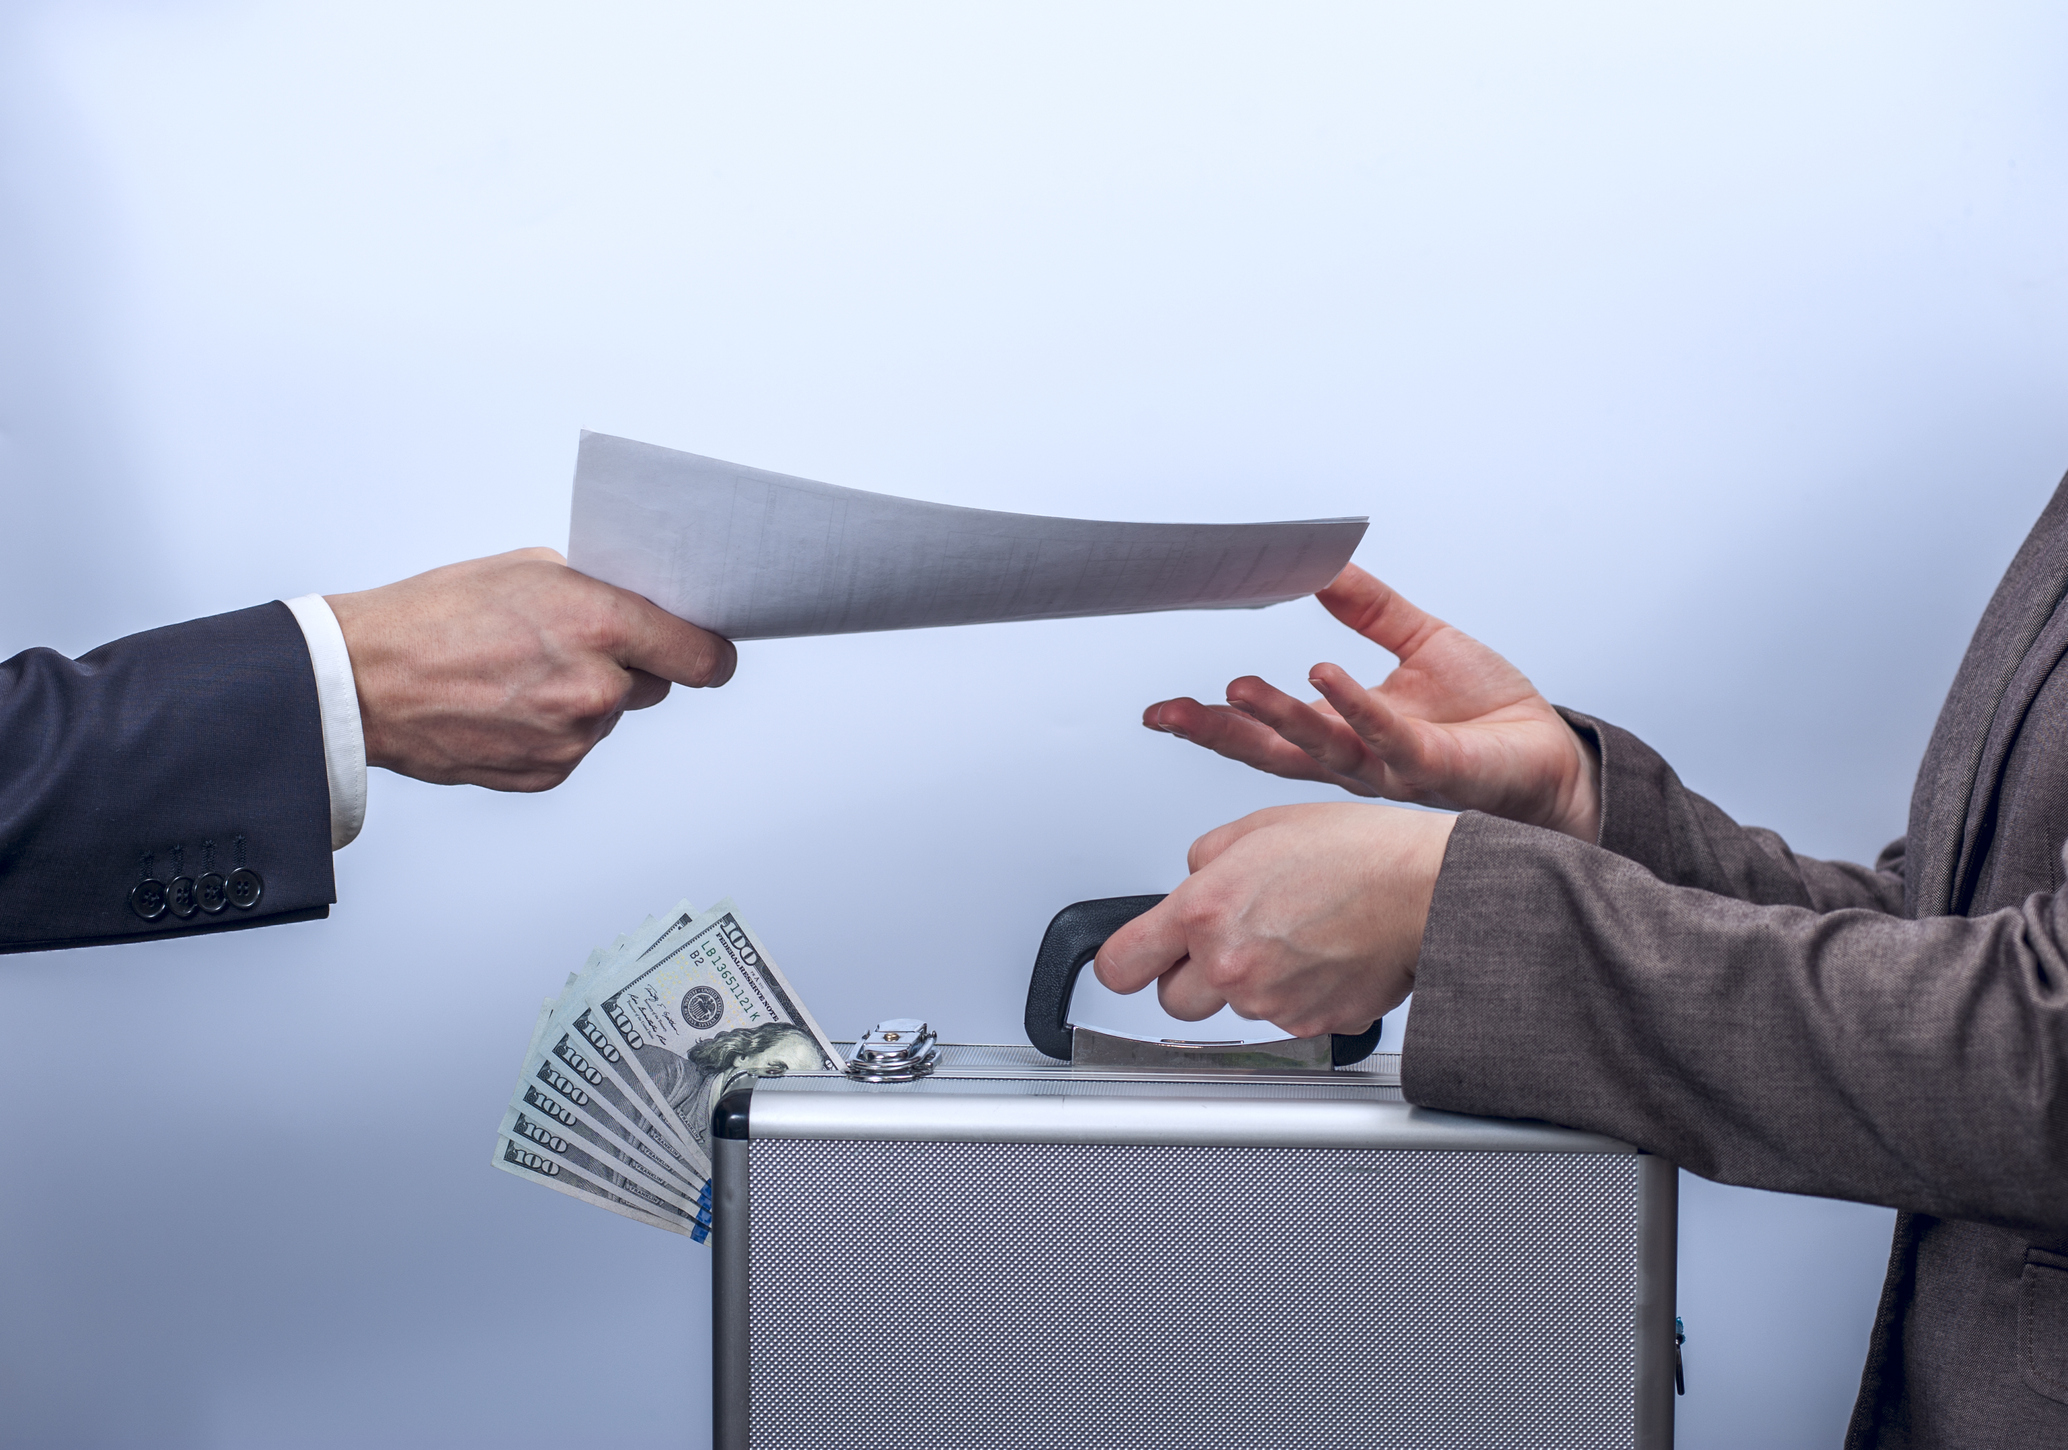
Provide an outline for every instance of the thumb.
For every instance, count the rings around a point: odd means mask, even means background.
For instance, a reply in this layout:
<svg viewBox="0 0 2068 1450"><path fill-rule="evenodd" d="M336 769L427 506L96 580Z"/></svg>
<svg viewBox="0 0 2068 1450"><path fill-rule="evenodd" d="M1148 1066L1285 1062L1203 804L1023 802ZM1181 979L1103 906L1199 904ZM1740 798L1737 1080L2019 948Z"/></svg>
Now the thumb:
<svg viewBox="0 0 2068 1450"><path fill-rule="evenodd" d="M606 585L615 592L622 632L618 662L630 669L690 687L718 687L729 681L737 666L737 653L733 643L666 612L641 596Z"/></svg>
<svg viewBox="0 0 2068 1450"><path fill-rule="evenodd" d="M1403 660L1445 624L1423 611L1381 581L1353 564L1347 564L1334 581L1315 596L1339 621Z"/></svg>
<svg viewBox="0 0 2068 1450"><path fill-rule="evenodd" d="M1187 957L1186 935L1176 892L1147 912L1123 925L1099 948L1093 964L1096 977L1112 991L1124 995L1139 991Z"/></svg>

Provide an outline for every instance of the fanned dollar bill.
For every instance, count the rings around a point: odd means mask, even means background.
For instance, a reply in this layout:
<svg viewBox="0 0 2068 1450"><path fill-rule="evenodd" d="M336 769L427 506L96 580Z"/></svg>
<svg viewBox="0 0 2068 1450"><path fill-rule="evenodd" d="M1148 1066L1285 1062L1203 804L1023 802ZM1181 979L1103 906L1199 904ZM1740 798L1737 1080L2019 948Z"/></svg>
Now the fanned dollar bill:
<svg viewBox="0 0 2068 1450"><path fill-rule="evenodd" d="M596 950L538 1015L515 1093L497 1133L494 1166L647 1223L703 1240L710 1224L710 1119L719 1098L744 1076L839 1069L841 1058L729 899L701 913L684 903Z"/></svg>
<svg viewBox="0 0 2068 1450"><path fill-rule="evenodd" d="M679 1165L680 1175L697 1184L708 1179L708 1159L679 1140L663 1110L647 1098L636 1077L623 1067L622 1050L589 1019L583 988L614 967L638 960L671 932L683 930L698 917L685 900L664 918L649 917L638 929L591 953L582 970L571 976L558 1002L551 1007L528 1050L517 1096L522 1099L528 1083L554 1089L571 1102L578 1093L637 1144L639 1157L658 1152Z"/></svg>
<svg viewBox="0 0 2068 1450"><path fill-rule="evenodd" d="M638 1204L652 1214L696 1219L699 1195L664 1189L629 1169L623 1162L562 1133L552 1121L533 1116L513 1107L506 1111L503 1130L497 1135L505 1142L548 1157L576 1177L615 1196Z"/></svg>
<svg viewBox="0 0 2068 1450"><path fill-rule="evenodd" d="M587 985L589 1025L602 1028L621 1049L623 1063L637 1079L646 1096L670 1115L670 1125L707 1160L711 1117L721 1095L743 1076L838 1070L844 1060L801 1003L765 949L727 899L684 929L665 956L650 949L624 970L599 972Z"/></svg>
<svg viewBox="0 0 2068 1450"><path fill-rule="evenodd" d="M589 1159L681 1208L692 1208L701 1190L703 1181L688 1182L676 1177L655 1160L643 1159L628 1143L596 1127L532 1084L526 1086L519 1101L510 1104L499 1130L505 1135L535 1140L542 1131L579 1148Z"/></svg>
<svg viewBox="0 0 2068 1450"><path fill-rule="evenodd" d="M634 1220L688 1236L701 1243L708 1235L708 1213L701 1220L686 1220L679 1215L659 1213L642 1204L622 1198L566 1171L552 1156L498 1135L494 1166L587 1202L596 1204Z"/></svg>
<svg viewBox="0 0 2068 1450"><path fill-rule="evenodd" d="M518 1084L517 1099L505 1113L491 1161L497 1168L644 1222L703 1241L709 1231L711 1195L708 1174L698 1181L684 1169L680 1175L638 1162L629 1137L620 1139L605 1133L588 1114L571 1111L582 1098L599 1107L601 1100L582 1091L587 1079L572 1075L588 1064L575 1053L576 1069L551 1056L539 1064L540 1043L550 1033L558 1002L549 998L542 1006L526 1056L526 1075ZM569 977L570 990L581 977L579 973Z"/></svg>
<svg viewBox="0 0 2068 1450"><path fill-rule="evenodd" d="M584 1055L567 1050L565 1034L550 1053L528 1055L525 1076L519 1086L519 1101L571 1127L577 1121L616 1140L612 1145L646 1167L693 1188L701 1185L701 1174L668 1138L648 1131L640 1122L628 1120L611 1106L600 1086L592 1085L580 1069L593 1067Z"/></svg>
<svg viewBox="0 0 2068 1450"><path fill-rule="evenodd" d="M708 1175L709 1158L675 1131L668 1111L651 1096L629 1064L625 1053L603 1026L597 1010L584 1006L546 1050L561 1064L589 1081L601 1098L616 1107L621 1118L670 1153L683 1159L693 1172Z"/></svg>

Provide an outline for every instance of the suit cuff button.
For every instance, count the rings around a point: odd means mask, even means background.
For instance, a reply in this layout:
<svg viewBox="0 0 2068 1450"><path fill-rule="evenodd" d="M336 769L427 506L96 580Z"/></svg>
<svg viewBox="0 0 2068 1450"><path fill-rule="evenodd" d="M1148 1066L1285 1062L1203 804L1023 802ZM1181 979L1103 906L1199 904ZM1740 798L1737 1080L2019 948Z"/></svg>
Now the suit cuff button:
<svg viewBox="0 0 2068 1450"><path fill-rule="evenodd" d="M250 910L258 904L264 890L262 878L257 872L248 868L238 868L227 877L226 892L229 903L240 910Z"/></svg>
<svg viewBox="0 0 2068 1450"><path fill-rule="evenodd" d="M153 878L147 878L134 887L129 896L129 904L134 913L146 922L155 922L167 915L169 907L168 894L165 884Z"/></svg>

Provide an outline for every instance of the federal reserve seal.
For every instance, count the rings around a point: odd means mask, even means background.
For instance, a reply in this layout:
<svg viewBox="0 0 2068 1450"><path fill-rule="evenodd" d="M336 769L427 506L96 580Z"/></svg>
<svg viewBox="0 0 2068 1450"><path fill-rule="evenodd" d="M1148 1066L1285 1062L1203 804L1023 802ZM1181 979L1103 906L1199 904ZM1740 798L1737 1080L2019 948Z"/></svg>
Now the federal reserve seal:
<svg viewBox="0 0 2068 1450"><path fill-rule="evenodd" d="M698 1030L707 1029L717 1024L725 1014L725 1003L719 992L707 985L699 985L690 989L683 998L680 1007L682 1017L688 1027Z"/></svg>

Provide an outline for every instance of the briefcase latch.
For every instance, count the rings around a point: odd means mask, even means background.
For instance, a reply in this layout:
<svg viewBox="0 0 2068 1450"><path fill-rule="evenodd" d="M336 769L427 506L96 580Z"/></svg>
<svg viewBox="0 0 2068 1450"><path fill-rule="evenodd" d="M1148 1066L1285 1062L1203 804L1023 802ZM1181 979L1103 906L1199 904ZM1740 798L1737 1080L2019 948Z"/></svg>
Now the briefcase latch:
<svg viewBox="0 0 2068 1450"><path fill-rule="evenodd" d="M932 1074L940 1056L936 1032L923 1019L897 1018L879 1022L857 1041L847 1065L847 1075L854 1080L875 1083L906 1082Z"/></svg>

